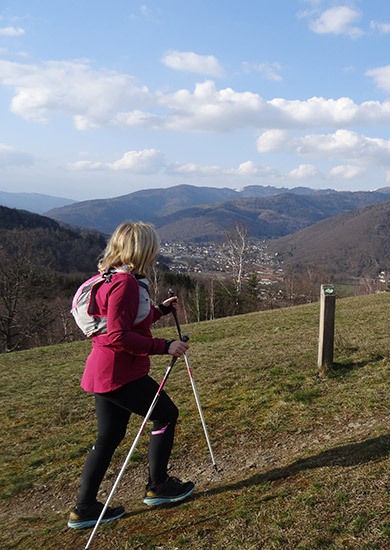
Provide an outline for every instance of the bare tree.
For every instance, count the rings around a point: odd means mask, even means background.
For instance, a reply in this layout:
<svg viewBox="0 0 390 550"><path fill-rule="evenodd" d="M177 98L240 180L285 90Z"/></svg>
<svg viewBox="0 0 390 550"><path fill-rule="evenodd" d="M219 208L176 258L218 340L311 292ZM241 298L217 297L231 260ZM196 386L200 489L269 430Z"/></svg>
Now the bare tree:
<svg viewBox="0 0 390 550"><path fill-rule="evenodd" d="M45 269L37 266L35 258L31 250L31 240L27 233L21 233L13 230L2 233L2 242L0 246L0 332L1 350L7 352L19 349L25 345L37 331L45 329L52 321L55 315L51 316L48 305L41 298L40 294L45 294L48 285Z"/></svg>
<svg viewBox="0 0 390 550"><path fill-rule="evenodd" d="M159 303L160 299L160 292L161 274L160 270L158 268L155 263L153 263L149 271L149 277L150 287L153 302L155 303Z"/></svg>
<svg viewBox="0 0 390 550"><path fill-rule="evenodd" d="M230 269L235 285L237 295L241 294L242 286L242 281L244 266L247 260L248 248L248 226L239 222L234 222L234 227L225 233L225 240L222 246L222 252Z"/></svg>
<svg viewBox="0 0 390 550"><path fill-rule="evenodd" d="M210 276L208 292L209 300L209 311L208 318L211 320L215 318L215 295L214 282L214 278Z"/></svg>

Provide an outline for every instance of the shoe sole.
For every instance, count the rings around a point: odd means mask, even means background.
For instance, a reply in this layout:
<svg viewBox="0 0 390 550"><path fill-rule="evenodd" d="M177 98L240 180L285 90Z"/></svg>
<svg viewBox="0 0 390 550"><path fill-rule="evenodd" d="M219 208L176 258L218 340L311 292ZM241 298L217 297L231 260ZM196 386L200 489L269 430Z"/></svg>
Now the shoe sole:
<svg viewBox="0 0 390 550"><path fill-rule="evenodd" d="M191 489L184 494L174 497L145 497L143 500L144 504L149 505L155 506L156 505L166 504L178 502L188 497L194 490L195 486L194 485Z"/></svg>
<svg viewBox="0 0 390 550"><path fill-rule="evenodd" d="M96 520L90 520L74 522L70 521L69 520L67 524L69 528L76 529L83 529L92 527L96 525L98 521L98 519L94 519ZM125 511L122 512L114 517L107 518L103 518L100 523L105 523L121 518L125 513Z"/></svg>

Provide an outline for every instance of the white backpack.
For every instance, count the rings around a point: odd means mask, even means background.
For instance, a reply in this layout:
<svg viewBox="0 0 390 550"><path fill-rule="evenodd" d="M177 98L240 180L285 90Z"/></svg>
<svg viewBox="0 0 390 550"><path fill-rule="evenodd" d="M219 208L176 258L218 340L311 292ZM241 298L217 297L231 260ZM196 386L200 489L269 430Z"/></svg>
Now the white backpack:
<svg viewBox="0 0 390 550"><path fill-rule="evenodd" d="M129 273L124 270L116 268L109 268L102 273L98 274L84 282L78 289L73 297L71 311L76 323L82 331L88 337L103 334L107 332L107 317L96 314L94 310L96 293L102 284L110 282L113 274L119 272ZM150 311L150 301L148 283L147 279L139 279L135 277L138 283L140 295L138 312L134 324L137 324L147 317ZM130 273L135 276L134 272Z"/></svg>

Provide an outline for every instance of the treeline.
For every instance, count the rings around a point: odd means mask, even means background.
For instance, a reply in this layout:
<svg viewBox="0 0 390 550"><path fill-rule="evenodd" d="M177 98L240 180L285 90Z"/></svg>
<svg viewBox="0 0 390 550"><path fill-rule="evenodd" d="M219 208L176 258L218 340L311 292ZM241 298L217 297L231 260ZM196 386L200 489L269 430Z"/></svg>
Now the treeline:
<svg viewBox="0 0 390 550"><path fill-rule="evenodd" d="M321 270L308 270L303 273L294 273L288 274L277 283L264 285L258 279L256 273L252 273L243 280L239 288L233 276L222 276L216 273L192 274L180 274L161 270L155 270L151 278L152 298L157 303L167 297L168 293L172 292L179 297L180 303L179 315L183 323L197 322L258 311L274 309L319 301L320 285L326 282L332 282L332 278ZM159 324L172 324L170 317L163 317Z"/></svg>

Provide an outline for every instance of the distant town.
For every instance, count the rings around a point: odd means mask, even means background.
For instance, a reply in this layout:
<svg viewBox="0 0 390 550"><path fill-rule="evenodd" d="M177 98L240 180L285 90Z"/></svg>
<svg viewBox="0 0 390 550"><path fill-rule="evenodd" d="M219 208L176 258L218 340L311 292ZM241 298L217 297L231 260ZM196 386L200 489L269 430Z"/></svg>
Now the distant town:
<svg viewBox="0 0 390 550"><path fill-rule="evenodd" d="M169 270L176 273L184 273L205 274L209 273L218 274L222 277L231 273L231 268L221 246L215 243L186 243L162 242L160 246L160 254L169 260L168 265ZM257 283L263 288L263 292L267 294L266 288L283 282L286 274L283 265L276 254L270 251L266 241L253 241L248 245L242 278L242 281L247 281L256 274ZM362 277L359 284L355 278L355 284L360 285L360 292L365 293L382 292L390 289L390 273L386 271L380 271L376 277Z"/></svg>
<svg viewBox="0 0 390 550"><path fill-rule="evenodd" d="M202 273L219 272L221 275L228 272L230 268L227 262L227 258L222 249L218 244L214 243L184 243L162 242L160 246L160 253L170 261L169 266L169 270L179 273L184 273L188 272L197 273ZM246 253L246 260L245 264L246 270L243 275L243 280L256 273L258 282L265 285L271 285L276 283L283 279L283 269L275 254L270 252L265 241L257 241L249 244Z"/></svg>

